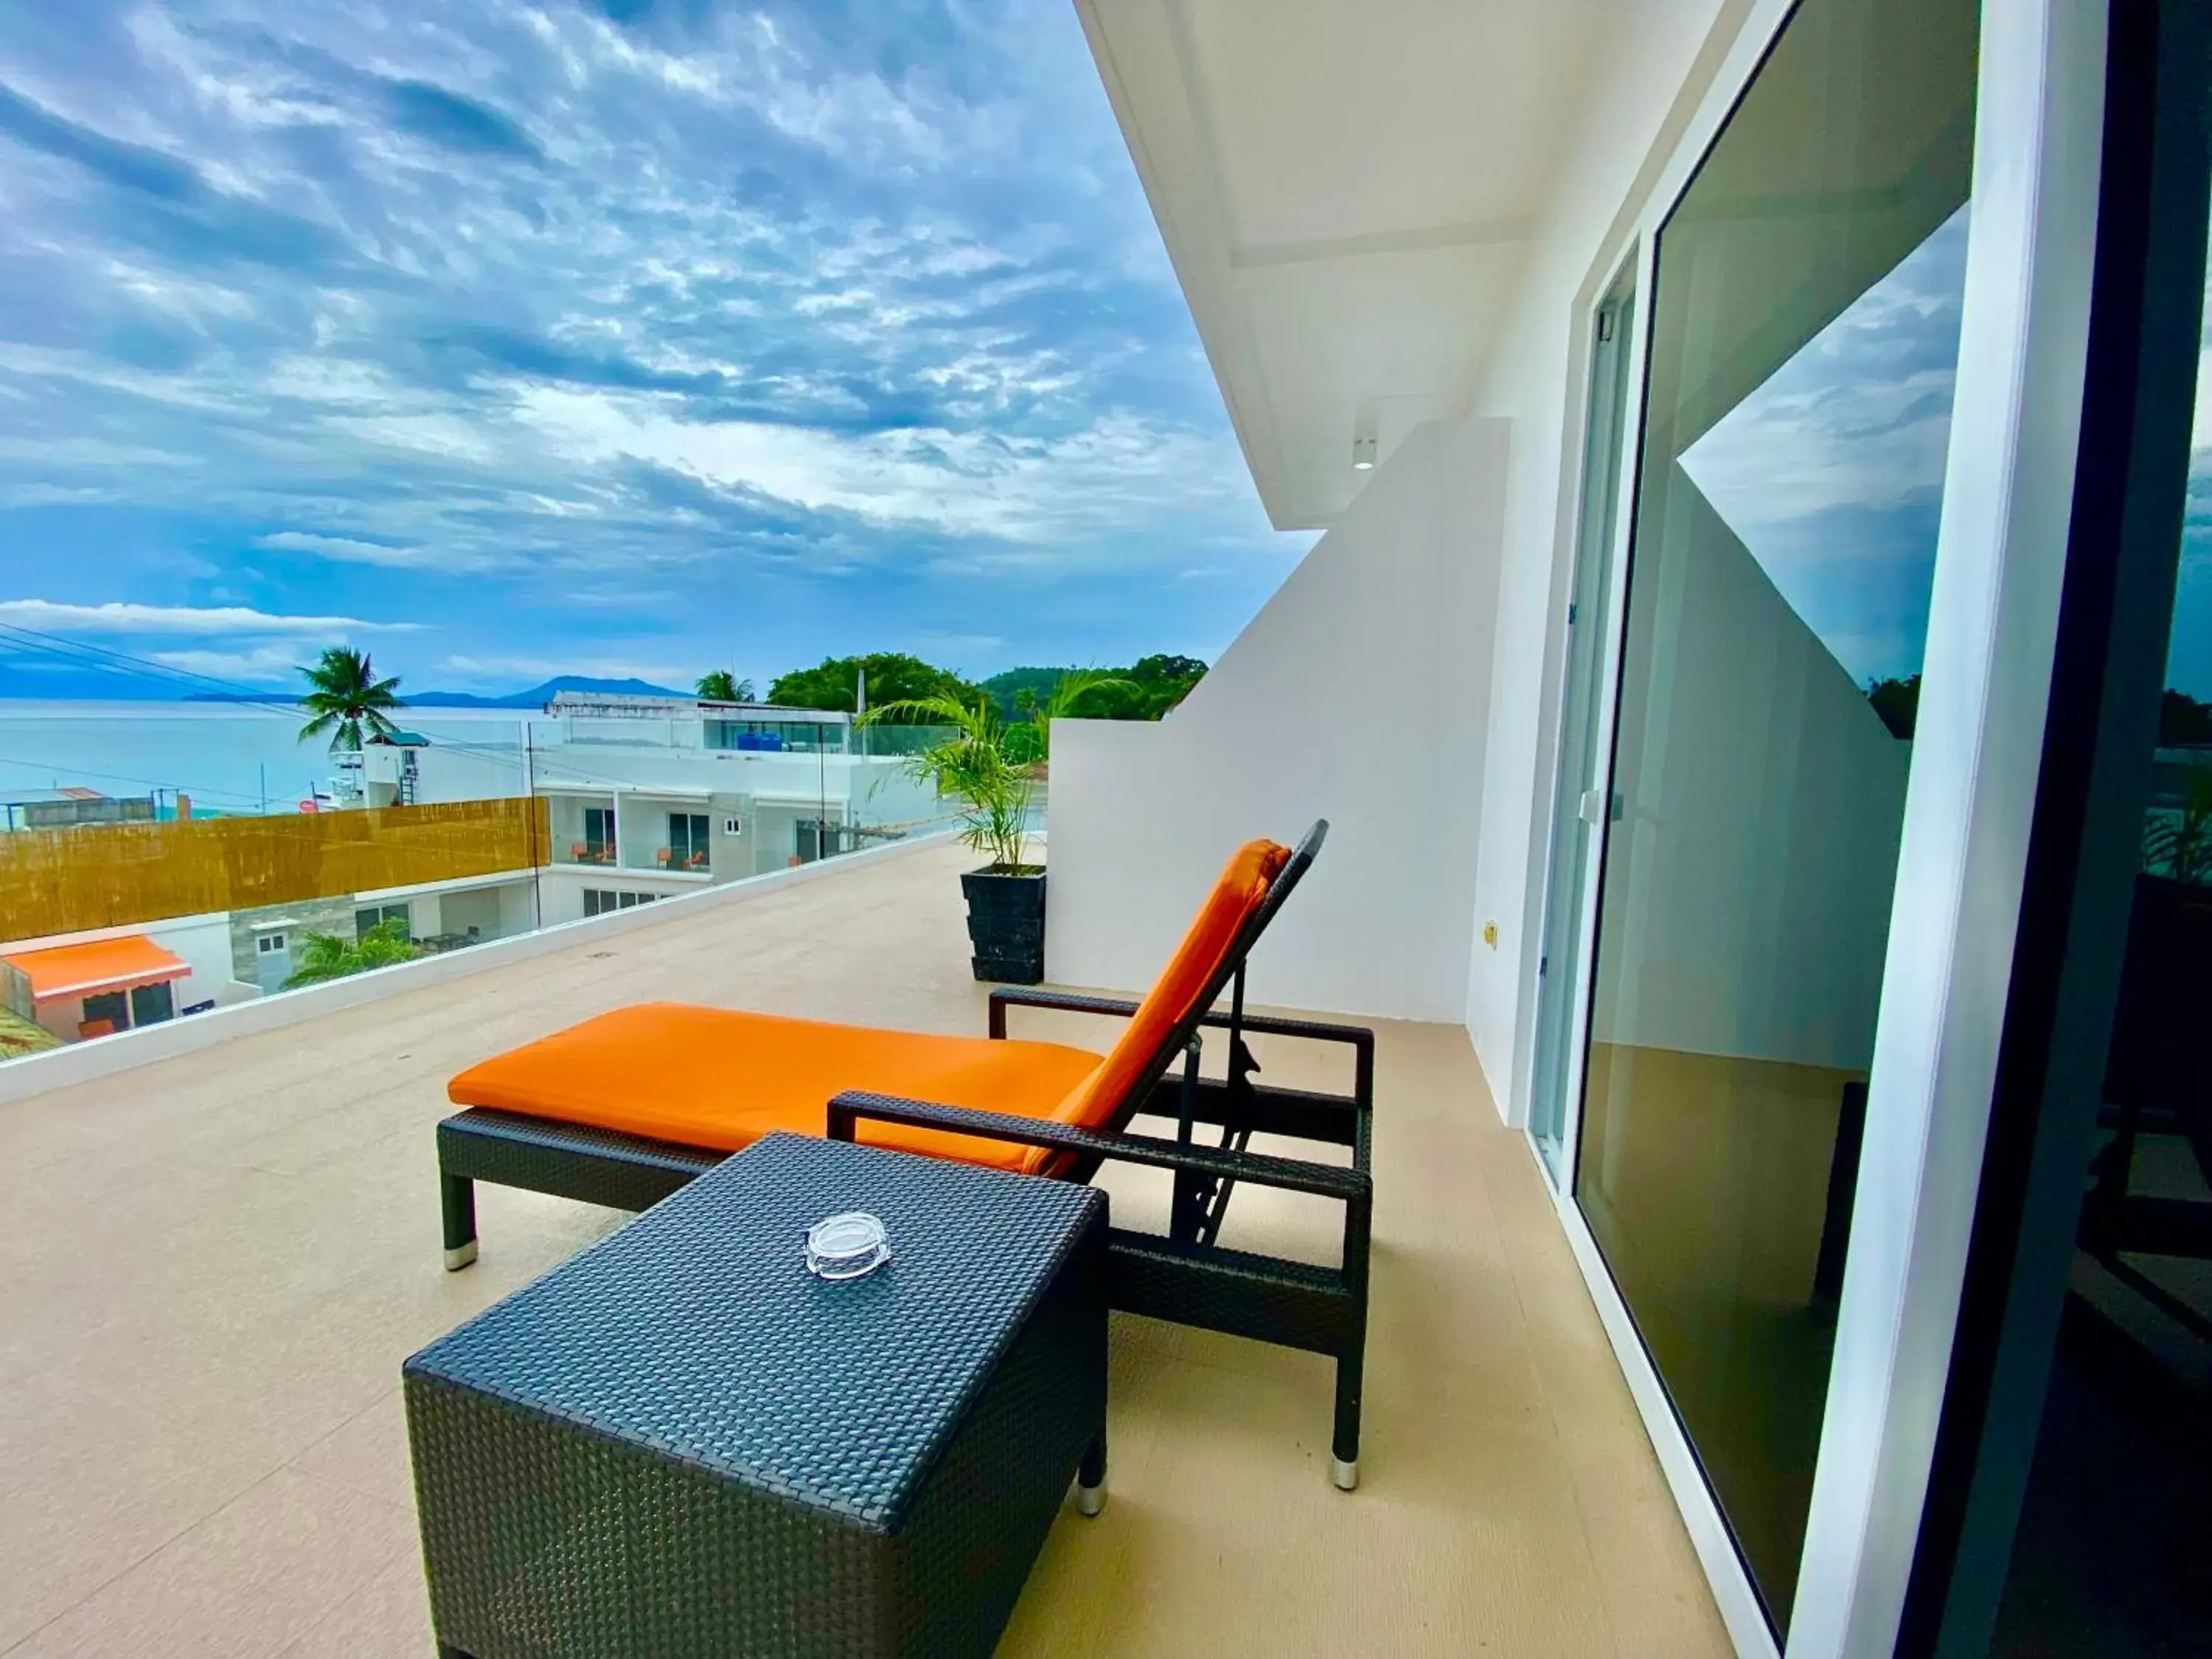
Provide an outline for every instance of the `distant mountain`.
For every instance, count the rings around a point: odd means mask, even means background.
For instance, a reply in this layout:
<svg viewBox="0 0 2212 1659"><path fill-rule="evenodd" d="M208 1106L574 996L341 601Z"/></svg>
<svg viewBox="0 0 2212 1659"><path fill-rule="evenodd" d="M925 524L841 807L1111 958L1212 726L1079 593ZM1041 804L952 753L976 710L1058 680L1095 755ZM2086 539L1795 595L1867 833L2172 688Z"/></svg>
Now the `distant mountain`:
<svg viewBox="0 0 2212 1659"><path fill-rule="evenodd" d="M540 708L562 691L616 696L690 698L694 694L635 678L600 678L580 676L558 676L529 690L495 697L465 692L432 691L417 694L402 691L402 699L408 706L429 708Z"/></svg>
<svg viewBox="0 0 2212 1659"><path fill-rule="evenodd" d="M400 692L405 707L418 708L453 708L505 709L538 709L562 691L618 696L689 698L690 694L635 678L608 679L581 676L559 676L526 690L498 696L459 691ZM281 693L258 698L250 694L210 693L190 696L185 701L224 702L263 702L283 698Z"/></svg>

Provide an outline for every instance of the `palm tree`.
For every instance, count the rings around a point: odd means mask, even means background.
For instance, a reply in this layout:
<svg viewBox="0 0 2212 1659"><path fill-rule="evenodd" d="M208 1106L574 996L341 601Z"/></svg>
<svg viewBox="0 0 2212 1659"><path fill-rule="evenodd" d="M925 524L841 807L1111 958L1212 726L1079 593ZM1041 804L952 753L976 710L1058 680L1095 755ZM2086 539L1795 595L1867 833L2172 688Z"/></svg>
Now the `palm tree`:
<svg viewBox="0 0 2212 1659"><path fill-rule="evenodd" d="M714 670L703 675L696 681L696 692L701 700L732 702L751 702L755 696L754 683L749 678L735 679L729 670Z"/></svg>
<svg viewBox="0 0 2212 1659"><path fill-rule="evenodd" d="M419 953L410 941L406 923L395 917L380 923L351 945L331 933L310 933L304 937L301 965L285 980L283 988L289 989L317 983L415 959Z"/></svg>
<svg viewBox="0 0 2212 1659"><path fill-rule="evenodd" d="M297 733L301 742L331 731L331 751L357 750L362 746L364 726L372 736L390 737L398 730L384 712L405 707L396 693L398 677L376 680L369 654L347 647L326 647L315 665L301 670L312 688L300 698L300 707L314 715Z"/></svg>
<svg viewBox="0 0 2212 1659"><path fill-rule="evenodd" d="M1076 706L1091 691L1105 687L1125 688L1136 684L1131 678L1098 669L1070 669L1059 677L1048 695L1041 701L1033 700L1028 715L1036 729L1039 761L1049 762L1050 726L1056 719L1074 716Z"/></svg>

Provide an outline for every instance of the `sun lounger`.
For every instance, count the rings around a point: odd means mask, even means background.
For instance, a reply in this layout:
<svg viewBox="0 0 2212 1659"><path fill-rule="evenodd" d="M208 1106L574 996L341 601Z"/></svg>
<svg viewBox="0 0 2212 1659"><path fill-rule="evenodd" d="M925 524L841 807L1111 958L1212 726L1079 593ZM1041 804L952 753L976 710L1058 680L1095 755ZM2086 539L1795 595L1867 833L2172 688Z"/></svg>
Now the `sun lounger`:
<svg viewBox="0 0 2212 1659"><path fill-rule="evenodd" d="M1330 1355L1338 1367L1332 1477L1347 1491L1356 1483L1369 1262L1373 1033L1361 1027L1251 1016L1244 1012L1245 961L1314 859L1328 830L1318 822L1296 850L1255 841L1232 857L1158 981L1140 1003L1003 988L992 995L988 1037L969 1038L879 1030L674 1004L647 1004L605 1015L483 1062L453 1079L448 1094L466 1109L438 1127L447 1267L461 1268L477 1258L473 1183L483 1180L623 1208L643 1209L768 1133L792 1130L1055 1178L1086 1182L1109 1160L1172 1171L1171 1220L1164 1235L1114 1229L1109 1243L1114 1306L1133 1312ZM1218 1242L1231 1194L1239 1182L1316 1194L1344 1204L1342 1256L1332 1267L1230 1249ZM1353 1051L1354 1087L1342 1096L1257 1085L1248 1034L1344 1044ZM1016 1006L1070 1010L1127 1021L1109 1054L1006 1037L1006 1011ZM1349 1162L1312 1162L1251 1152L1255 1133L1336 1148ZM1226 1032L1224 1075L1202 1075L1202 1039L1208 1031ZM1174 1138L1127 1133L1138 1115L1173 1119Z"/></svg>

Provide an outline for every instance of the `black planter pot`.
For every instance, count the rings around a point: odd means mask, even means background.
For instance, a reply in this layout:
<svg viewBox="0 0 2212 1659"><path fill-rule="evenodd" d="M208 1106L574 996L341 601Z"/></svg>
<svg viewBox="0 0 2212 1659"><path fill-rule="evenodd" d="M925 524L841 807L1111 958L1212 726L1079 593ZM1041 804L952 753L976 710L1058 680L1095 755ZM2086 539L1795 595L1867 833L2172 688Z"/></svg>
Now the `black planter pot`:
<svg viewBox="0 0 2212 1659"><path fill-rule="evenodd" d="M1046 876L1042 869L1016 874L994 867L963 873L962 880L967 902L974 976L978 981L1027 985L1043 981Z"/></svg>

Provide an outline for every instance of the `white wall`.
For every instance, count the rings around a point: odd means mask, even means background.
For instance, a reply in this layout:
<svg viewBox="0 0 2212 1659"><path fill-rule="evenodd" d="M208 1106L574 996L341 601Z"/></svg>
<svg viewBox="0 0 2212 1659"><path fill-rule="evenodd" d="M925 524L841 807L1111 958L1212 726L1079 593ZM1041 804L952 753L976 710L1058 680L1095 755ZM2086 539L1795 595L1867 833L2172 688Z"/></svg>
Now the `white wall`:
<svg viewBox="0 0 2212 1659"><path fill-rule="evenodd" d="M1536 228L1522 287L1469 399L1473 413L1510 420L1515 434L1504 487L1504 557L1495 605L1492 672L1483 748L1486 769L1474 908L1476 927L1494 921L1500 933L1495 949L1471 933L1464 1018L1494 1097L1510 1120L1522 1121L1534 1010L1533 995L1542 915L1544 860L1555 747L1560 639L1574 523L1586 361L1581 343L1585 316L1626 251L1636 214L1750 7L1749 0L1656 0L1611 14L1612 45L1546 199L1550 210Z"/></svg>
<svg viewBox="0 0 2212 1659"><path fill-rule="evenodd" d="M1130 989L1151 983L1230 851L1255 836L1292 842L1319 816L1333 824L1326 852L1254 957L1253 994L1267 1003L1375 1016L1456 1021L1464 1011L1481 795L1507 428L1498 421L1431 422L1409 436L1176 712L1159 725L1070 720L1055 723L1049 821L1048 975L1057 982Z"/></svg>
<svg viewBox="0 0 2212 1659"><path fill-rule="evenodd" d="M418 805L518 796L526 793L524 751L514 728L487 725L485 736L465 750L435 740L428 747L414 750L416 769L416 798ZM386 750L384 755L395 755L399 751Z"/></svg>
<svg viewBox="0 0 2212 1659"><path fill-rule="evenodd" d="M541 926L549 927L585 919L583 894L587 888L603 890L650 892L663 899L698 892L707 884L696 878L673 878L656 872L624 871L611 868L556 867L538 872L537 902L542 905Z"/></svg>
<svg viewBox="0 0 2212 1659"><path fill-rule="evenodd" d="M499 903L499 930L503 938L531 931L539 925L537 912L537 897L533 883L526 881L506 884L495 889Z"/></svg>

